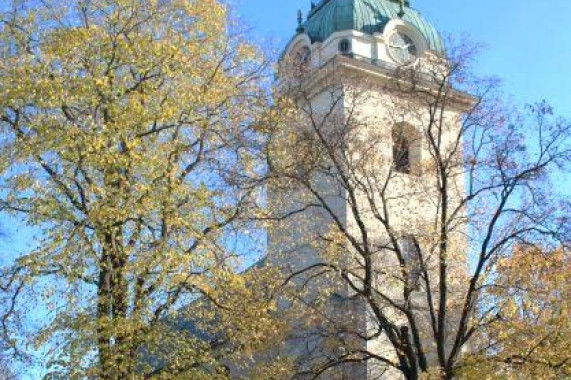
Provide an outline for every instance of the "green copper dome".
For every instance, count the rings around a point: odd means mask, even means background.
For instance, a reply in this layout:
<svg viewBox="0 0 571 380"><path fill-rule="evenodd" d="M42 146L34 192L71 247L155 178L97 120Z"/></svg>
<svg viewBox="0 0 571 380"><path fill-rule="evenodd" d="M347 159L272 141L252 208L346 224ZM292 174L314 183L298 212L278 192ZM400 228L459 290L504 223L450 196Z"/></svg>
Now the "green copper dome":
<svg viewBox="0 0 571 380"><path fill-rule="evenodd" d="M444 45L441 37L434 27L421 16L419 12L409 7L408 1L404 1L404 14L401 13L401 2L397 0L322 0L314 6L308 15L307 19L302 28L309 36L313 42L322 42L335 32L346 30L354 30L370 34L383 32L385 27L391 19L399 18L416 28L425 38L430 50L439 54L444 54Z"/></svg>

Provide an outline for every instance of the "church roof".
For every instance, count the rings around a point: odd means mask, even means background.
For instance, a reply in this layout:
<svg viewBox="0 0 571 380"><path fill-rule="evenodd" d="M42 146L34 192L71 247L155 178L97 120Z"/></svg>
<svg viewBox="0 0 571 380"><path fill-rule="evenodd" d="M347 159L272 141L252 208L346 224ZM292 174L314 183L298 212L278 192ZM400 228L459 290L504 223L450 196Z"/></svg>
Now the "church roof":
<svg viewBox="0 0 571 380"><path fill-rule="evenodd" d="M433 26L424 19L418 11L409 7L408 1L404 2L404 14L400 14L401 6L399 0L322 0L311 9L303 28L313 42L326 40L332 34L338 31L349 30L354 30L370 34L383 32L385 27L391 19L399 18L417 29L426 39L429 49L438 54L444 55L444 46L441 36Z"/></svg>

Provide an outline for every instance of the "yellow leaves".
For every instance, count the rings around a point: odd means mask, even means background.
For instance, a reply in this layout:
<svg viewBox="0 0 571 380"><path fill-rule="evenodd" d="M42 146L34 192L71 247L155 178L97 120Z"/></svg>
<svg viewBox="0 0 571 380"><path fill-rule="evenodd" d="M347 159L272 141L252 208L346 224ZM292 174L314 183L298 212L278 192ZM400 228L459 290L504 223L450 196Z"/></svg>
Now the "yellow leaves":
<svg viewBox="0 0 571 380"><path fill-rule="evenodd" d="M223 332L250 351L280 333L282 326L274 321L275 300L270 297L272 281L279 278L266 270L250 274L238 273L237 253L228 247L228 233L241 226L232 223L232 217L259 210L243 210L252 203L237 204L239 175L255 177L259 165L250 140L257 133L247 127L266 103L259 79L250 77L248 72L261 56L253 47L227 36L226 7L215 0L190 1L186 0L159 1L103 0L83 3L88 9L84 15L75 2L47 1L34 8L41 16L32 29L37 30L30 53L24 49L0 55L0 114L16 123L2 123L2 151L0 168L10 206L25 210L25 221L42 232L41 239L19 264L27 269L24 284L41 288L45 277L62 284L37 303L49 309L54 318L29 334L40 338L38 348L61 338L60 352L50 352L51 358L73 366L74 376L100 377L94 352L111 350L108 368L119 369L142 344L169 347L160 357L177 368L189 363L200 363L186 378L213 379L209 372L220 365L210 346L188 334L174 333L153 324L200 296L201 304L210 303L196 312L204 318L203 328L210 333ZM3 42L15 37L0 31ZM98 344L102 335L107 344Z"/></svg>
<svg viewBox="0 0 571 380"><path fill-rule="evenodd" d="M422 373L420 377L420 380L440 380L444 378L444 372L441 368L437 367L432 367L427 371Z"/></svg>
<svg viewBox="0 0 571 380"><path fill-rule="evenodd" d="M247 377L243 377L244 380L282 380L287 378L291 376L296 367L292 360L287 358L279 358L275 361L266 365L256 367Z"/></svg>
<svg viewBox="0 0 571 380"><path fill-rule="evenodd" d="M25 191L30 189L34 187L35 182L34 178L26 174L21 174L23 175L18 175L12 178L12 185L15 191Z"/></svg>
<svg viewBox="0 0 571 380"><path fill-rule="evenodd" d="M571 375L571 367L567 364L571 358L567 349L571 344L571 327L568 322L571 296L571 285L568 279L571 274L571 262L567 253L562 249L550 251L517 246L511 255L498 261L497 272L493 279L497 286L491 289L489 293L494 299L497 305L497 317L490 322L481 338L494 343L494 350L488 356L468 358L467 369L473 363L484 368L481 372L494 373L506 373L506 379L524 378L528 379L553 379ZM507 361L512 366L504 366ZM477 378L466 375L468 379Z"/></svg>
<svg viewBox="0 0 571 380"><path fill-rule="evenodd" d="M254 61L259 58L260 58L260 53L258 49L251 45L242 44L237 47L236 52L239 58L240 59L244 61Z"/></svg>

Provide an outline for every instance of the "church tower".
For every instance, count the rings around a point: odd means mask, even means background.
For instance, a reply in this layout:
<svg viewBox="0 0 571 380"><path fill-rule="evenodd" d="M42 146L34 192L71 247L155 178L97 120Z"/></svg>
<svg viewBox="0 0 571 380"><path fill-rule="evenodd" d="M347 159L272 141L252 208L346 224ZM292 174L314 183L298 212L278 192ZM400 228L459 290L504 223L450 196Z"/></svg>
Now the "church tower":
<svg viewBox="0 0 571 380"><path fill-rule="evenodd" d="M451 314L437 321L439 307L455 307L454 296L463 292L446 281L447 287L441 287L443 277L464 275L466 262L462 256L466 224L458 223L443 236L442 213L464 215L459 200L465 192L462 172L461 125L463 114L472 105L471 97L449 88L449 67L443 41L438 31L404 0L322 0L312 4L305 20L300 13L296 33L288 44L281 59L281 85L297 105L297 114L275 137L275 158L271 164L279 179L268 190L269 203L282 224L269 233L270 261L282 266L294 280L305 305L319 310L324 319L311 328L299 329L300 335L289 351L300 358L300 367L321 379L413 379L429 367L438 367L438 359L448 354L445 342L453 338L455 321ZM446 182L444 186L441 161L444 156L447 161ZM457 257L443 259L444 251L453 252Z"/></svg>

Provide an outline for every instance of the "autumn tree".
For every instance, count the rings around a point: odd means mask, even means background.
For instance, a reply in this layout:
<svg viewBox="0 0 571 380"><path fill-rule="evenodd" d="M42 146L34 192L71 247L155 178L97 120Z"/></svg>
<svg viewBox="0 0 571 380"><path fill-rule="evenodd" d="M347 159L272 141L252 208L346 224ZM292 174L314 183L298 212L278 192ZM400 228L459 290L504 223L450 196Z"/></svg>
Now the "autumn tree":
<svg viewBox="0 0 571 380"><path fill-rule="evenodd" d="M484 375L496 378L515 379L519 378L534 379L560 379L571 376L571 355L568 348L571 344L571 327L569 320L571 293L571 284L569 280L571 265L569 254L563 249L549 251L517 245L512 255L503 259L498 263L497 278L490 284L485 292L486 306L496 314L495 320L480 331L472 350L473 355L469 357L463 365L463 377L467 379L480 378Z"/></svg>
<svg viewBox="0 0 571 380"><path fill-rule="evenodd" d="M309 323L290 337L294 342L306 342L304 352L291 350L298 361L300 379L339 378L358 376L449 379L457 377L468 353L483 332L504 315L496 313L498 299L490 304L487 289L510 278L505 266L522 264L514 253L514 246L549 247L568 241L566 202L554 189L551 181L566 171L571 154L569 135L571 123L555 116L552 109L543 102L520 111L502 101L497 80L476 78L470 70L474 50L466 45L450 51L447 59L426 53L414 66L382 67L341 55L316 68L295 56L284 59L278 101L290 122L273 131L269 158L275 219L280 222L279 233L272 236L276 264L289 273L289 284L301 294L295 307L309 311ZM522 266L520 275L527 279L529 287L541 280ZM540 286L553 285L552 294L559 294L561 284L555 279ZM529 322L513 319L512 333Z"/></svg>
<svg viewBox="0 0 571 380"><path fill-rule="evenodd" d="M254 268L244 274L242 270L259 248L250 232L257 227L249 222L260 201L257 186L262 139L255 126L268 102L264 85L267 67L262 55L252 46L242 41L229 22L228 8L217 0L177 0L12 1L0 18L0 209L4 215L21 219L38 233L31 250L1 269L2 334L15 355L41 354L40 360L53 377L114 379L141 378L225 378L233 355L245 355L276 332L270 313L273 307L268 269Z"/></svg>

